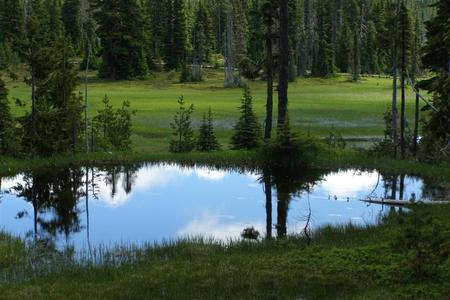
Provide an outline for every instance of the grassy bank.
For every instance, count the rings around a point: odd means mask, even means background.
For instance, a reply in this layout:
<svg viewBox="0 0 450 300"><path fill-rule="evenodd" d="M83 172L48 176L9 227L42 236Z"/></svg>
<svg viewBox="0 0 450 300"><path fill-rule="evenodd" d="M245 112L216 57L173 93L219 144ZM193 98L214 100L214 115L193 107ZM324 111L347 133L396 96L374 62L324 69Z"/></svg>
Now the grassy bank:
<svg viewBox="0 0 450 300"><path fill-rule="evenodd" d="M13 299L160 299L296 299L300 298L313 299L341 298L348 299L445 299L450 291L450 262L448 258L436 268L434 276L414 277L410 265L411 253L391 247L403 234L405 225L394 213L379 226L359 228L351 226L323 228L314 233L310 243L305 237L292 237L287 239L255 242L235 242L227 246L210 241L180 241L157 246L124 247L102 252L102 261L95 266L86 262L78 263L66 259L65 265L52 263L51 258L47 262L47 275L36 276L23 268L23 281L8 282L6 276L0 285L3 299ZM450 206L422 208L433 215L435 224L445 224L444 231L449 229ZM5 267L20 267L21 255L29 250L14 252L14 258ZM12 239L6 240L0 236L0 245L10 243Z"/></svg>
<svg viewBox="0 0 450 300"><path fill-rule="evenodd" d="M171 132L169 125L176 110L178 98L183 94L187 103L194 103L196 111L193 116L195 129L199 127L203 113L211 107L214 112L218 138L227 149L233 125L238 117L238 108L242 94L242 89L223 89L223 72L208 69L204 81L200 83L179 84L177 73L157 73L146 80L130 81L106 81L97 79L93 73L90 80L89 91L89 113L91 117L102 107L102 100L105 94L109 95L114 106L118 108L123 100L130 100L132 108L138 112L133 121L133 141L134 149L139 152L158 152L167 151ZM344 136L350 138L365 138L383 135L384 125L383 115L391 101L391 81L387 78L363 78L361 82L356 84L348 81L348 76L343 75L328 79L308 78L300 79L289 85L289 102L290 120L293 127L318 136L327 137L333 127ZM262 124L265 113L266 87L263 81L249 82L254 99L255 110ZM17 98L26 101L30 99L30 88L20 81L7 81L11 103ZM18 116L30 109L29 100L26 108L13 107L13 113ZM407 101L407 116L412 120L414 110L412 101ZM408 94L408 99L413 99L413 95Z"/></svg>
<svg viewBox="0 0 450 300"><path fill-rule="evenodd" d="M68 156L62 156L50 158L22 159L16 159L0 157L0 176L6 176L29 170L46 170L56 167L65 167L85 165L102 165L140 163L146 162L151 163L164 162L190 165L197 164L220 168L239 168L254 169L260 166L262 158L258 151L239 151L225 150L208 153L195 152L183 154L175 154L167 152L139 153L101 153L79 154ZM331 170L342 168L376 169L384 173L391 173L415 175L443 181L450 181L450 165L445 163L438 165L432 165L409 160L398 160L370 155L354 150L341 150L325 149L316 155L311 164L314 169Z"/></svg>

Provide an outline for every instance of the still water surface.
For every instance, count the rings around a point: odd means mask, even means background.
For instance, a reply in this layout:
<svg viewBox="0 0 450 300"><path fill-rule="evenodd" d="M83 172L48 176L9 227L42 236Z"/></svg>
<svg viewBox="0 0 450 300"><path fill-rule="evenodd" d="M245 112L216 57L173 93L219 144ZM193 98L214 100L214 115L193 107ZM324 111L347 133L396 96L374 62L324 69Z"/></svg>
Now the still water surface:
<svg viewBox="0 0 450 300"><path fill-rule="evenodd" d="M211 237L222 240L238 238L245 228L254 227L262 235L280 236L302 233L309 216L311 229L328 224L343 224L351 222L357 225L373 224L379 221L381 216L392 208L379 205L369 205L359 200L369 196L393 199L441 199L448 196L449 190L415 177L387 175L372 171L345 170L327 173L298 171L287 174L258 174L251 172L212 169L205 167L183 167L176 165L159 164L153 165L119 167L62 169L49 172L20 174L14 177L1 179L0 212L0 229L25 238L39 237L48 239L60 247L71 245L78 249L85 248L89 244L94 247L102 245L109 246L120 243L132 243L157 242L195 236Z"/></svg>

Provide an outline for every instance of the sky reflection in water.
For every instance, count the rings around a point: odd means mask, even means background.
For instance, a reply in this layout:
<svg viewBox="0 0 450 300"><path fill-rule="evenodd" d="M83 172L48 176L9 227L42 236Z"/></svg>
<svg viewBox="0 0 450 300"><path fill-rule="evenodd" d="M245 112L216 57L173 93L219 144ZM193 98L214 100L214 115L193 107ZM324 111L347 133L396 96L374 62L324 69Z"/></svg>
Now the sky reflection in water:
<svg viewBox="0 0 450 300"><path fill-rule="evenodd" d="M22 175L1 179L0 228L8 232L22 236L33 236L35 220L38 235L50 238L60 246L73 243L77 248L87 246L88 223L91 246L108 245L124 242L128 243L155 242L189 236L205 236L225 240L239 237L244 228L252 226L265 236L267 219L272 225L273 235L296 234L303 230L310 207L313 228L326 224L342 224L351 222L355 224L372 224L378 221L380 216L391 208L375 205L368 205L358 200L365 198L370 194L377 197L411 199L429 199L441 192L429 187L420 179L402 176L382 176L376 172L362 172L350 170L317 175L311 184L295 184L281 178L272 183L271 221L266 212L266 197L260 175L221 170L211 170L205 167L185 168L174 165L149 165L130 169L114 168L107 170L89 169L89 199L87 207L85 195L85 169L54 174L51 179ZM34 203L38 213L34 215L33 201L27 201L17 195L24 191L39 193L37 189L41 181L46 184L50 181L49 187L43 189L41 200L35 199ZM46 203L49 194L53 202ZM23 185L24 190L16 189ZM392 182L397 182L395 189Z"/></svg>

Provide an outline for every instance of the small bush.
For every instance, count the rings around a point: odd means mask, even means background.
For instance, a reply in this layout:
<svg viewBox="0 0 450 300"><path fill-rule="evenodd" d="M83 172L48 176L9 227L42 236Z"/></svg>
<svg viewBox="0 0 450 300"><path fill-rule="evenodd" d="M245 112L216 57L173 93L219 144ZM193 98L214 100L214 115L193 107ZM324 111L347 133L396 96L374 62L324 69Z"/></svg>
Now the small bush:
<svg viewBox="0 0 450 300"><path fill-rule="evenodd" d="M404 263L406 273L410 275L412 280L417 280L434 277L438 274L439 266L449 257L449 251L445 251L446 243L446 238L448 231L440 224L436 223L430 213L424 205L419 203L412 206L410 213L400 215L398 220L401 226L401 228L395 240L392 244L392 248L402 254L404 258L403 265Z"/></svg>

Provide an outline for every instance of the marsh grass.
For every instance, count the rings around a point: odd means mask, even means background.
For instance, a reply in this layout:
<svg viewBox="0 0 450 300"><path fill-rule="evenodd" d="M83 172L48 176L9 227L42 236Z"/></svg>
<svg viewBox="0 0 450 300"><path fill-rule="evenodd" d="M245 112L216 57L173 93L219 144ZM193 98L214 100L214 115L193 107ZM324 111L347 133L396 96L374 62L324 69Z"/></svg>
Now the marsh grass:
<svg viewBox="0 0 450 300"><path fill-rule="evenodd" d="M69 249L58 251L42 248L39 256L35 255L36 247L22 243L23 251L15 255L27 257L17 260L20 264L15 263L8 273L2 270L1 289L5 298L41 298L50 299L65 298L140 299L147 298L216 299L291 299L295 298L318 299L328 298L363 299L434 298L438 299L447 296L450 286L445 279L450 276L450 263L439 269L441 277L413 284L404 281L403 254L393 251L389 245L402 229L402 225L397 223L396 214L390 214L377 226L356 226L352 225L328 226L317 229L313 234L311 243L303 236L289 236L283 239L261 239L257 241L236 240L224 242L206 238L188 238L156 244L123 244L112 247L102 246L76 254ZM450 214L450 206L437 207L426 207L440 222L446 220ZM14 248L18 240L3 235L5 240Z"/></svg>
<svg viewBox="0 0 450 300"><path fill-rule="evenodd" d="M137 114L133 119L133 141L134 149L139 152L158 152L167 151L170 138L172 133L169 125L177 108L177 100L182 94L188 103L193 103L196 109L193 118L194 129L199 128L202 116L210 107L215 113L215 126L218 139L224 148L228 149L233 126L239 115L238 108L242 94L242 89L223 89L223 73L215 70L208 70L205 75L205 80L200 83L179 84L166 73L156 73L145 80L127 81L110 81L97 79L93 73L91 76L89 90L89 114L92 118L101 107L103 98L107 93L114 107L119 107L124 100L130 101L132 110L137 110ZM391 81L387 78L364 78L358 85L347 81L347 75L343 74L329 79L308 78L300 79L289 86L289 106L291 126L296 130L302 130L318 136L327 137L332 127L346 138L363 137L367 138L383 136L384 127L383 114L390 103L391 95ZM26 108L13 107L13 113L20 117L29 108L30 88L20 81L7 81L7 86L10 90L11 104L16 97L29 103ZM249 82L254 100L254 108L261 124L264 122L266 92L265 81ZM413 118L413 101L407 101L407 116ZM408 99L412 99L413 95L408 94ZM23 70L18 71L22 76Z"/></svg>

